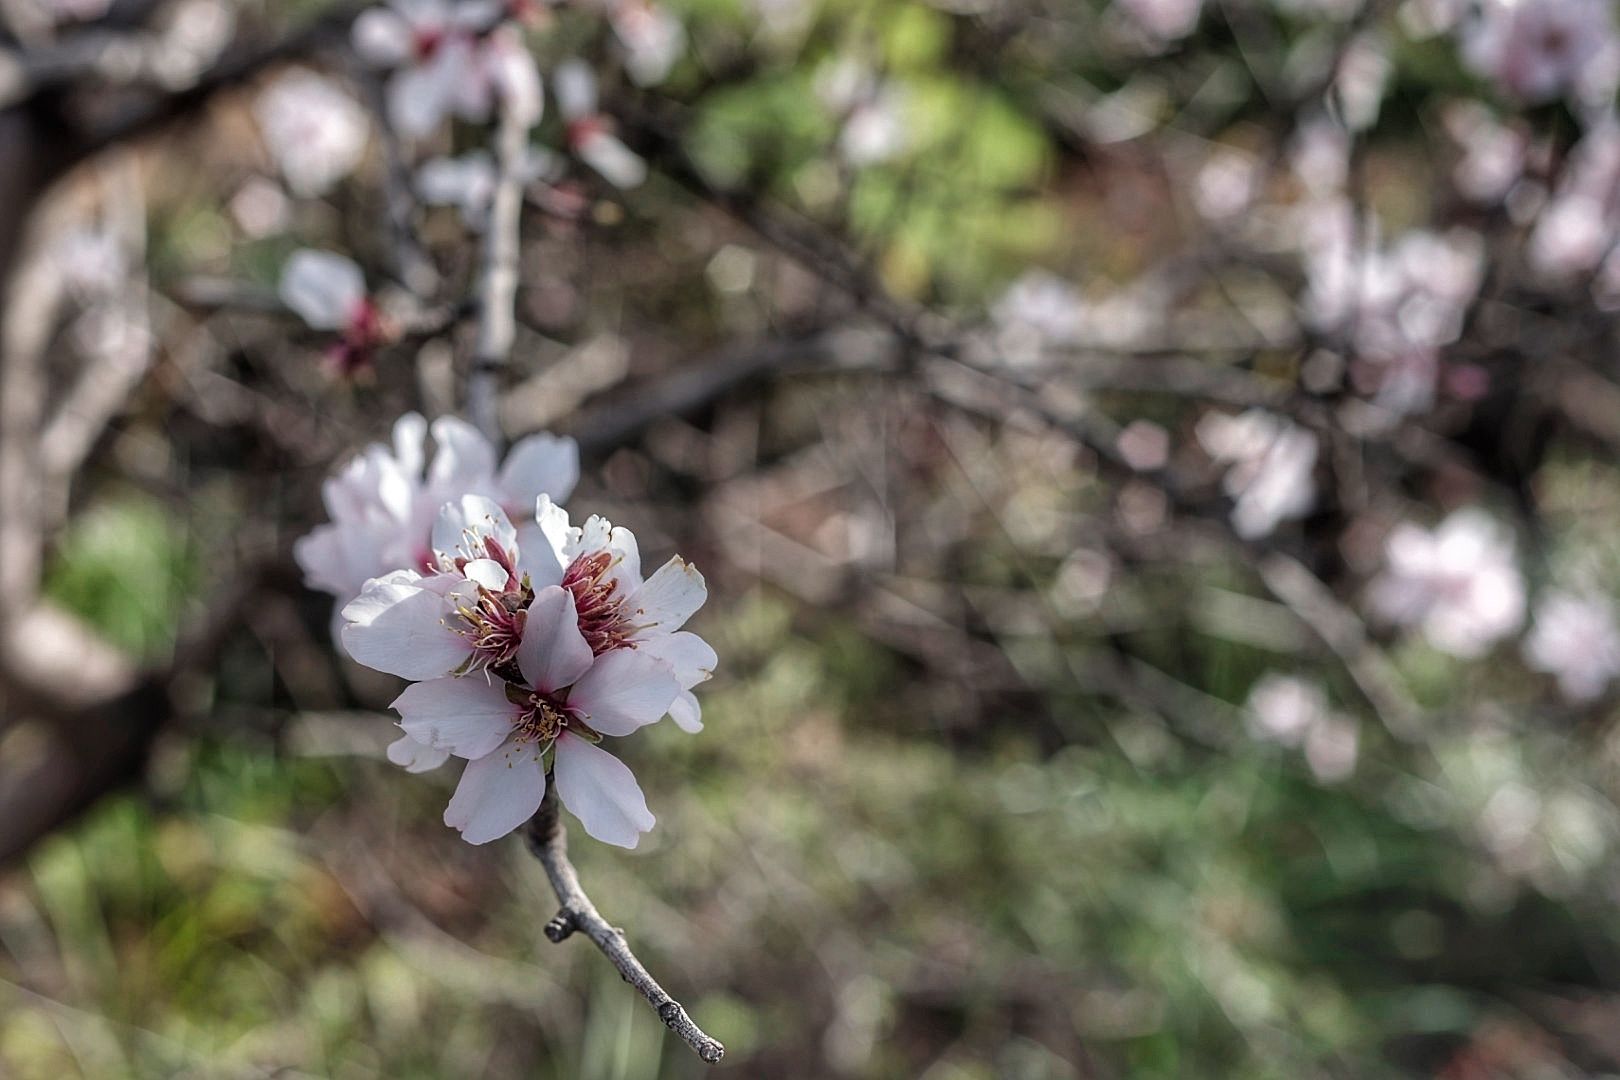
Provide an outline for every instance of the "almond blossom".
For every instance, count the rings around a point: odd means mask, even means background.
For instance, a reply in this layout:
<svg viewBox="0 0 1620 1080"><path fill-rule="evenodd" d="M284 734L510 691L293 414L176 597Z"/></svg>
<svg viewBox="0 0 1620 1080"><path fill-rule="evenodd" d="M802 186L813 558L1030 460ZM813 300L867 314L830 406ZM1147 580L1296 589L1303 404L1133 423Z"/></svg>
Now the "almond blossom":
<svg viewBox="0 0 1620 1080"><path fill-rule="evenodd" d="M579 475L578 448L572 439L539 432L516 442L498 468L495 450L475 428L456 417L441 417L430 426L436 448L430 462L424 448L430 427L421 416L410 412L394 423L391 445L374 444L344 465L322 487L322 496L331 521L314 529L295 544L294 553L310 587L327 591L344 603L359 595L369 580L400 569L428 572L437 568L433 530L444 504L466 492L487 497L504 513L520 513L543 494L561 499L570 495ZM527 530L545 544L535 525Z"/></svg>
<svg viewBox="0 0 1620 1080"><path fill-rule="evenodd" d="M1510 94L1529 102L1544 102L1576 90L1595 60L1614 45L1615 32L1609 0L1488 0L1477 19L1464 33L1462 51L1466 63Z"/></svg>
<svg viewBox="0 0 1620 1080"><path fill-rule="evenodd" d="M281 300L313 330L337 333L337 340L328 348L327 359L339 373L347 375L369 366L375 349L385 341L386 335L379 308L367 292L363 272L352 260L332 252L301 248L291 255L284 266L278 289Z"/></svg>
<svg viewBox="0 0 1620 1080"><path fill-rule="evenodd" d="M1419 628L1432 646L1466 660L1484 655L1497 640L1515 631L1524 619L1524 585L1515 561L1514 543L1510 534L1482 510L1464 509L1455 512L1433 531L1405 521L1394 528L1385 542L1386 570L1372 583L1368 602L1375 615L1395 624Z"/></svg>
<svg viewBox="0 0 1620 1080"><path fill-rule="evenodd" d="M487 122L498 99L505 102L530 125L539 121L542 100L538 71L513 27L496 27L505 7L491 0L455 3L443 0L391 0L388 5L368 9L355 21L352 37L355 50L366 63L392 72L385 91L389 122L402 134L416 139L432 133L450 115L474 122Z"/></svg>
<svg viewBox="0 0 1620 1080"><path fill-rule="evenodd" d="M419 198L428 205L456 206L468 228L480 230L484 227L497 184L497 170L493 159L487 151L479 149L455 158L439 157L424 162L417 171L415 185ZM561 161L556 155L540 147L530 147L519 176L523 184L545 178L555 178L561 171Z"/></svg>
<svg viewBox="0 0 1620 1080"><path fill-rule="evenodd" d="M369 126L365 114L358 104L333 81L304 70L281 77L255 101L254 113L269 152L293 193L304 198L322 195L357 166L365 150Z"/></svg>
<svg viewBox="0 0 1620 1080"><path fill-rule="evenodd" d="M1524 657L1532 668L1556 676L1560 692L1569 702L1580 703L1593 701L1602 695L1611 680L1620 675L1620 633L1612 604L1605 598L1553 590L1543 595L1535 610L1534 625L1524 643Z"/></svg>
<svg viewBox="0 0 1620 1080"><path fill-rule="evenodd" d="M701 730L701 715L691 689L714 671L715 654L700 638L680 628L707 595L701 576L678 556L644 581L634 536L596 516L576 529L546 495L537 499L535 543L525 544L499 504L471 494L443 506L432 530L433 562L426 574L404 568L375 579L344 610L343 646L359 663L418 682L395 701L406 737L390 747L390 758L414 772L433 767L448 752L470 761L444 819L473 844L505 835L533 815L544 793L549 751L560 797L594 837L630 848L654 822L628 769L595 745L603 735L624 736L669 714L685 731Z"/></svg>
<svg viewBox="0 0 1620 1080"><path fill-rule="evenodd" d="M1230 465L1223 479L1223 490L1235 501L1230 520L1239 536L1249 539L1270 535L1282 521L1304 517L1316 500L1313 475L1318 455L1318 441L1315 434L1275 414L1253 408L1236 417L1212 411L1200 419L1195 432L1200 443L1214 460Z"/></svg>
<svg viewBox="0 0 1620 1080"><path fill-rule="evenodd" d="M623 737L661 718L680 689L669 665L643 651L627 648L596 654L582 632L573 593L558 584L537 591L527 609L511 658L491 677L446 677L412 684L393 703L406 733L420 744L455 754L468 762L443 818L470 843L482 844L508 834L533 816L545 795L548 770L561 800L595 839L631 849L656 822L630 769L598 745L604 736Z"/></svg>
<svg viewBox="0 0 1620 1080"><path fill-rule="evenodd" d="M566 142L570 151L610 183L621 189L634 188L646 180L647 164L614 135L611 120L599 111L597 79L591 68L582 61L575 59L559 63L553 74L553 83L559 112L565 122Z"/></svg>

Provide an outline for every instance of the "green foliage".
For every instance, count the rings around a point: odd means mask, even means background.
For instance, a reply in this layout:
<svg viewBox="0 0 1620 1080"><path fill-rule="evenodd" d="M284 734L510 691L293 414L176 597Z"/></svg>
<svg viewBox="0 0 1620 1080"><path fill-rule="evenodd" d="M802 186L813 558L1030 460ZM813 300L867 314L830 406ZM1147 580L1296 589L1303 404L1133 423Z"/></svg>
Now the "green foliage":
<svg viewBox="0 0 1620 1080"><path fill-rule="evenodd" d="M197 577L197 561L187 547L187 532L170 510L154 500L133 493L112 496L76 516L58 546L45 583L46 594L92 624L102 637L140 657L157 657L173 643L180 619Z"/></svg>

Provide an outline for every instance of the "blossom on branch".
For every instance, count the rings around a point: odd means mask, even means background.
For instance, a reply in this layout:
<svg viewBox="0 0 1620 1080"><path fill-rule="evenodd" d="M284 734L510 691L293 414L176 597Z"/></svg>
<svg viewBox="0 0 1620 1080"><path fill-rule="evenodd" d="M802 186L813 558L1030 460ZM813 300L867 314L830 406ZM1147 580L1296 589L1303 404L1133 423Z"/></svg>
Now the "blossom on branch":
<svg viewBox="0 0 1620 1080"><path fill-rule="evenodd" d="M281 300L313 330L337 333L337 339L328 350L327 357L339 374L349 375L370 366L375 349L385 342L387 335L380 310L367 291L363 272L353 261L332 252L301 248L292 254L284 266L278 289Z"/></svg>
<svg viewBox="0 0 1620 1080"><path fill-rule="evenodd" d="M444 818L470 842L483 843L511 832L535 813L552 769L559 795L593 837L630 848L654 823L629 769L597 746L603 736L624 736L669 714L685 731L701 730L701 714L691 688L712 675L716 655L702 639L681 628L707 596L702 576L678 556L643 581L635 536L597 516L576 529L547 496L539 496L533 529L523 538L497 502L467 494L442 506L432 530L432 559L423 572L403 568L374 579L344 609L343 646L360 663L416 682L395 701L406 737L389 748L390 759L414 772L433 767L451 753L469 762Z"/></svg>
<svg viewBox="0 0 1620 1080"><path fill-rule="evenodd" d="M637 187L645 181L648 171L645 161L615 136L611 119L599 111L597 78L591 68L582 61L575 59L560 63L552 75L558 110L564 120L568 150L615 187L626 189Z"/></svg>
<svg viewBox="0 0 1620 1080"><path fill-rule="evenodd" d="M1523 650L1526 661L1532 668L1555 676L1561 694L1570 702L1583 703L1595 700L1603 694L1611 680L1620 674L1620 630L1617 626L1613 607L1607 599L1552 590L1543 595L1535 610L1533 630L1526 637Z"/></svg>

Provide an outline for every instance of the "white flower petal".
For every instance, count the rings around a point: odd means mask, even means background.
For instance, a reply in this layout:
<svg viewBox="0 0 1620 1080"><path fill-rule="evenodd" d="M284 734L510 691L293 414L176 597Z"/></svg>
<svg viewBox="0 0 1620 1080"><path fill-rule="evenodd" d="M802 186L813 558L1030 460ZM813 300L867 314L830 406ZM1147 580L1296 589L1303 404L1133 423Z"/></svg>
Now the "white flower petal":
<svg viewBox="0 0 1620 1080"><path fill-rule="evenodd" d="M447 606L445 598L430 589L398 581L379 579L369 582L362 595L343 608L343 616L348 623L341 634L344 648L357 662L380 671L414 680L431 679L446 675L466 660L471 651L465 638L451 631L444 622Z"/></svg>
<svg viewBox="0 0 1620 1080"><path fill-rule="evenodd" d="M466 564L463 571L468 579L493 592L499 592L504 589L509 579L509 575L499 563L489 559L474 559Z"/></svg>
<svg viewBox="0 0 1620 1080"><path fill-rule="evenodd" d="M636 642L636 650L668 663L681 688L687 690L712 677L717 661L717 654L704 640L691 632L682 631L668 635Z"/></svg>
<svg viewBox="0 0 1620 1080"><path fill-rule="evenodd" d="M656 824L631 770L615 757L586 740L565 732L556 739L554 779L560 797L569 810L578 818L588 834L600 841L627 848L636 848L641 833L648 831Z"/></svg>
<svg viewBox="0 0 1620 1080"><path fill-rule="evenodd" d="M389 761L411 773L420 773L430 771L439 767L451 756L449 751L434 748L419 742L406 734L388 746L387 755Z"/></svg>
<svg viewBox="0 0 1620 1080"><path fill-rule="evenodd" d="M498 478L503 503L514 516L529 513L543 493L558 502L565 501L572 492L578 480L580 471L578 444L571 438L539 433L520 440L509 451Z"/></svg>
<svg viewBox="0 0 1620 1080"><path fill-rule="evenodd" d="M577 57L559 63L553 72L552 79L558 111L565 120L571 121L595 114L598 106L598 86L596 77L590 65Z"/></svg>
<svg viewBox="0 0 1620 1080"><path fill-rule="evenodd" d="M579 158L616 188L627 190L640 186L647 178L648 168L644 160L616 137L605 131L596 131L589 134L578 143L575 152Z"/></svg>
<svg viewBox="0 0 1620 1080"><path fill-rule="evenodd" d="M592 650L579 631L574 599L569 591L556 585L538 591L528 610L523 636L517 654L519 668L531 686L546 693L552 693L571 685L592 666Z"/></svg>
<svg viewBox="0 0 1620 1080"><path fill-rule="evenodd" d="M521 574L528 574L531 586L537 590L559 584L562 579L564 568L541 527L535 523L525 523L517 529L517 539L520 555L516 566Z"/></svg>
<svg viewBox="0 0 1620 1080"><path fill-rule="evenodd" d="M703 577L694 567L679 556L674 556L649 578L641 588L627 598L631 621L639 626L656 626L660 632L671 632L679 629L704 603L707 593Z"/></svg>
<svg viewBox="0 0 1620 1080"><path fill-rule="evenodd" d="M537 811L544 796L546 782L540 749L532 743L509 740L493 753L468 762L457 788L444 814L445 824L460 831L463 839L472 844L483 844L506 835L524 824Z"/></svg>
<svg viewBox="0 0 1620 1080"><path fill-rule="evenodd" d="M447 69L436 65L427 67L403 67L390 77L385 90L388 119L397 132L406 138L423 138L439 127L449 109L454 86Z"/></svg>
<svg viewBox="0 0 1620 1080"><path fill-rule="evenodd" d="M487 439L472 425L456 417L446 416L433 421L432 432L437 449L427 475L427 484L435 490L444 490L451 496L487 487L495 472L496 454Z"/></svg>
<svg viewBox="0 0 1620 1080"><path fill-rule="evenodd" d="M460 499L444 504L432 528L431 541L433 550L447 555L477 558L485 554L484 540L494 539L509 555L517 550L516 531L497 503L483 496L464 494Z"/></svg>
<svg viewBox="0 0 1620 1080"><path fill-rule="evenodd" d="M591 727L604 734L616 736L626 735L661 718L681 690L671 666L639 649L616 649L598 656L590 668L574 685L568 699L569 707L585 715Z"/></svg>
<svg viewBox="0 0 1620 1080"><path fill-rule="evenodd" d="M388 68L403 64L411 57L413 44L411 28L399 15L385 7L373 7L361 13L354 22L351 34L352 44L357 55L367 63L377 67Z"/></svg>
<svg viewBox="0 0 1620 1080"><path fill-rule="evenodd" d="M301 248L289 257L283 269L278 291L281 301L315 330L338 330L346 325L356 307L365 297L364 274L354 262L336 253Z"/></svg>
<svg viewBox="0 0 1620 1080"><path fill-rule="evenodd" d="M683 690L668 710L670 716L683 731L694 734L702 731L704 726L701 717L701 707L695 695L689 690Z"/></svg>
<svg viewBox="0 0 1620 1080"><path fill-rule="evenodd" d="M463 678L449 677L416 683L406 688L391 705L402 717L400 726L408 735L426 745L472 759L490 754L511 735L513 721L520 710L506 698L504 681L473 676Z"/></svg>

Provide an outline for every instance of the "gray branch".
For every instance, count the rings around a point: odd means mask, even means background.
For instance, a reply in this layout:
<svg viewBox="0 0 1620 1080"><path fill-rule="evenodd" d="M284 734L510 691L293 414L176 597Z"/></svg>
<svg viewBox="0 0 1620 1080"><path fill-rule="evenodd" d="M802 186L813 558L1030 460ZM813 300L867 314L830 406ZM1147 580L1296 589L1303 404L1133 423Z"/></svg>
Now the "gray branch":
<svg viewBox="0 0 1620 1080"><path fill-rule="evenodd" d="M549 940L558 944L576 931L585 933L622 975L651 1005L665 1025L691 1047L705 1062L716 1063L724 1056L724 1046L701 1029L681 1005L668 994L633 953L622 931L607 922L588 897L568 856L566 830L560 818L555 785L549 785L539 811L525 828L525 842L544 870L562 908L543 930Z"/></svg>
<svg viewBox="0 0 1620 1080"><path fill-rule="evenodd" d="M515 110L503 106L495 136L498 179L491 206L484 246L477 335L467 390L467 410L471 421L496 446L502 445L498 405L499 375L508 364L516 333L515 303L520 252L520 224L524 185L522 175L529 130Z"/></svg>

